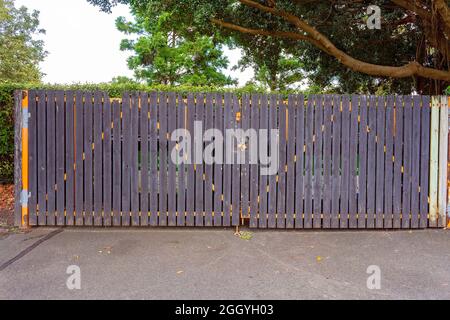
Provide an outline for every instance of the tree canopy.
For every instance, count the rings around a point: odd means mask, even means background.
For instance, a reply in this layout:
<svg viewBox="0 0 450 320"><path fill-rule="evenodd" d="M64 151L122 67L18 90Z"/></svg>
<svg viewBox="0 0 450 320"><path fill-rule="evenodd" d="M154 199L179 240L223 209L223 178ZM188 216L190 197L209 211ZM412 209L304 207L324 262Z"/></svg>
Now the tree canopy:
<svg viewBox="0 0 450 320"><path fill-rule="evenodd" d="M303 70L311 82L323 86L333 86L343 92L387 90L391 92L408 93L415 90L421 93L441 93L450 81L449 62L450 10L450 0L394 0L390 1L380 0L363 1L341 0L224 0L217 1L195 0L166 1L162 0L87 0L107 11L115 4L120 3L128 4L136 10L144 10L150 6L165 11L170 11L174 21L181 21L192 30L204 35L217 33L245 51L244 63L254 63L263 70L269 70L269 74L279 75L282 69L279 61L284 57L293 57L301 61ZM367 16L366 8L370 5L378 5L381 9L381 29L369 30L365 23Z"/></svg>
<svg viewBox="0 0 450 320"><path fill-rule="evenodd" d="M42 40L34 39L38 35L46 32L39 28L39 12L35 11L29 12L26 7L15 8L13 0L0 0L0 81L28 82L33 82L40 81L42 74L38 65L45 58L46 54Z"/></svg>
<svg viewBox="0 0 450 320"><path fill-rule="evenodd" d="M221 43L215 35L205 35L189 30L189 26L180 21L172 18L172 12L159 10L155 7L149 6L143 10L134 9L132 12L134 16L134 21L127 21L122 16L116 20L117 29L132 37L122 41L120 49L132 51L133 55L128 60L128 66L134 71L137 79L146 81L150 84L159 84L174 85L185 84L202 86L207 85L216 85L221 86L234 84L235 81L221 72L228 67L228 59L224 57Z"/></svg>

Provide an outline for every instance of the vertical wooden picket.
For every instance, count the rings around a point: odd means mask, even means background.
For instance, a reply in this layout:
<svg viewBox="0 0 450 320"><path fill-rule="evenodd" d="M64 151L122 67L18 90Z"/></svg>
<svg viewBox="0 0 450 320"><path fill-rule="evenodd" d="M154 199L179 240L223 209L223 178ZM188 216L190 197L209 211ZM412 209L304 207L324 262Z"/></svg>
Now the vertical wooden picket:
<svg viewBox="0 0 450 320"><path fill-rule="evenodd" d="M204 183L204 193L205 201L204 205L205 217L205 226L210 227L213 225L213 218L212 214L213 210L213 165L205 162L204 169L205 180ZM207 129L208 130L213 129L213 111L214 113L213 104L213 97L211 93L206 94L205 107L205 133Z"/></svg>
<svg viewBox="0 0 450 320"><path fill-rule="evenodd" d="M268 216L268 191L267 193L268 185L268 175L261 175L259 181L259 196L260 201L258 223L259 228L267 228ZM262 131L261 130L260 140L264 136L267 142L269 138L269 134L268 130L269 126L268 119L268 98L265 94L260 96L260 118L259 127ZM266 158L268 155L268 143L262 143L261 140L258 146L258 150L260 150L260 155L263 154Z"/></svg>
<svg viewBox="0 0 450 320"><path fill-rule="evenodd" d="M75 138L74 149L75 155L75 175L74 179L75 185L74 192L75 190L75 223L78 227L84 225L84 155L84 119L83 121L84 113L83 94L78 90L75 94L75 109L74 113L75 119Z"/></svg>
<svg viewBox="0 0 450 320"><path fill-rule="evenodd" d="M111 226L112 222L112 177L112 146L111 133L112 129L111 108L111 104L110 99L107 93L103 91L103 98L104 102L103 107L103 129L104 133L103 146L103 160L102 158L103 166L103 226Z"/></svg>
<svg viewBox="0 0 450 320"><path fill-rule="evenodd" d="M86 93L84 96L85 101L84 106L84 175L84 224L90 227L93 223L93 166L92 168L93 160L93 97L91 93ZM128 198L127 194L124 198Z"/></svg>
<svg viewBox="0 0 450 320"><path fill-rule="evenodd" d="M172 132L176 129L177 123L177 118L176 97L175 93L171 92L168 95L168 140L169 138L168 145L168 186L167 190L168 194L168 226L176 226L176 222L177 208L176 210L177 201L176 197L177 187L176 177L177 165L173 160L171 156L172 150L174 150L176 143L171 138Z"/></svg>
<svg viewBox="0 0 450 320"><path fill-rule="evenodd" d="M258 211L258 204L259 182L260 177L258 169L258 164L252 163L249 167L249 180L246 179L245 183L242 182L241 190L242 194L249 193L249 207L251 218L255 224ZM259 95L252 95L251 101L250 115L251 119L249 124L248 121L244 122L252 129L256 130L258 133L260 124L259 121L259 99L260 99ZM249 139L248 145L246 145L245 162L249 163L251 154L250 150L258 150L257 146L251 144L258 143L251 140L251 135ZM248 210L247 208L248 206L243 206L243 210ZM246 191L245 192L244 188L251 189ZM241 168L246 166L242 165Z"/></svg>
<svg viewBox="0 0 450 320"><path fill-rule="evenodd" d="M141 153L140 166L140 226L147 226L149 222L149 184L155 182L153 179L149 181L149 113L150 115L149 107L148 94L143 91L140 95L140 105L139 126L140 146Z"/></svg>
<svg viewBox="0 0 450 320"><path fill-rule="evenodd" d="M385 195L384 191L385 183L385 114L386 109L384 97L378 97L377 102L376 132L376 178L375 193L376 197L375 204L375 228L383 228L384 199Z"/></svg>
<svg viewBox="0 0 450 320"><path fill-rule="evenodd" d="M94 196L93 200L94 212L94 226L101 226L103 223L103 191L103 147L102 134L103 130L102 126L103 112L102 93L98 91L94 95L93 118L93 141L94 145L93 150L93 158Z"/></svg>
<svg viewBox="0 0 450 320"><path fill-rule="evenodd" d="M305 144L304 140L305 124L304 122L305 118L305 114L304 95L297 96L296 121L296 169L295 196L295 229L303 228L304 196L304 152Z"/></svg>
<svg viewBox="0 0 450 320"><path fill-rule="evenodd" d="M438 206L439 210L438 217L438 227L446 227L447 195L447 179L448 157L448 113L449 115L448 106L448 98L445 96L441 96L440 99L439 142L439 170L438 193Z"/></svg>
<svg viewBox="0 0 450 320"><path fill-rule="evenodd" d="M313 177L313 228L321 228L321 222L322 188L323 184L322 177L322 141L323 105L323 100L321 96L314 96L314 125L313 144L314 148L313 157L313 168L314 172Z"/></svg>
<svg viewBox="0 0 450 320"><path fill-rule="evenodd" d="M429 187L430 185L429 198L430 196L429 223L429 227L437 227L438 223L438 217L439 213L438 206L438 173L439 165L438 167L439 155L439 105L440 101L439 97L432 97L431 116L431 130L430 153L430 166L429 170L430 182Z"/></svg>
<svg viewBox="0 0 450 320"><path fill-rule="evenodd" d="M214 165L214 226L222 226L222 201L223 189L222 187L224 151L223 149L218 149L216 152L216 162ZM215 128L222 132L223 132L223 100L221 94L215 94L214 117L214 122Z"/></svg>
<svg viewBox="0 0 450 320"><path fill-rule="evenodd" d="M296 101L295 96L289 95L288 99L288 103L287 142L287 157L286 162L287 168L286 179L287 179L286 186L286 229L294 228L295 200L295 148L296 144L295 137L295 125L296 121L295 117Z"/></svg>

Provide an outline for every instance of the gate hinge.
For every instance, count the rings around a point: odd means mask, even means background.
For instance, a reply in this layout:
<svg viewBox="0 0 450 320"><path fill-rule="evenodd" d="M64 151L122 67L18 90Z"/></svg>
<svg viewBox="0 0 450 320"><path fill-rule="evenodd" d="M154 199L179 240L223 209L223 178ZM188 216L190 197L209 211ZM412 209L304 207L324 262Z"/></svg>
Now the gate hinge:
<svg viewBox="0 0 450 320"><path fill-rule="evenodd" d="M28 112L28 108L23 108L22 117L22 128L28 128L28 125L29 119L31 116L32 115Z"/></svg>
<svg viewBox="0 0 450 320"><path fill-rule="evenodd" d="M27 192L27 190L22 190L20 196L20 204L23 206L27 206L28 204L28 200L31 196L31 192Z"/></svg>

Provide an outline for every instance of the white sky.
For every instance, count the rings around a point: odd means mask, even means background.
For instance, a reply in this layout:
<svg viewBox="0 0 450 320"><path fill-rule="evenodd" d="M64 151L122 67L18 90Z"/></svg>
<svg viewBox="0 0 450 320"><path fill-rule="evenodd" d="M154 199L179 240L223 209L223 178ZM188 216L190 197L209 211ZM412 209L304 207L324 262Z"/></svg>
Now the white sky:
<svg viewBox="0 0 450 320"><path fill-rule="evenodd" d="M91 5L85 0L15 0L16 8L23 5L31 9L40 10L40 27L46 30L46 34L42 38L45 42L45 48L49 53L46 59L41 65L41 69L45 74L44 81L49 83L100 82L109 82L113 77L121 75L131 77L134 73L127 68L126 60L130 53L120 51L119 46L125 35L118 31L115 26L115 19L119 16L124 16L131 19L128 7L123 5L114 8L112 14L101 13L98 8ZM226 73L239 80L239 85L244 85L252 76L251 69L244 72L226 70ZM241 53L237 50L227 50L223 51L230 61L229 70L238 60Z"/></svg>

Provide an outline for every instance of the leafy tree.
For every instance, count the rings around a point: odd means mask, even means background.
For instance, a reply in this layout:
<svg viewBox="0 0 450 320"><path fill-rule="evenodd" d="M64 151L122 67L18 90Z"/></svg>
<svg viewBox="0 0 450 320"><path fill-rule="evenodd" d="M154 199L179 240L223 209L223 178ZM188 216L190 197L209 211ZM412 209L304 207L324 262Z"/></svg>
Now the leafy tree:
<svg viewBox="0 0 450 320"><path fill-rule="evenodd" d="M0 0L0 81L12 81L17 82L40 81L42 74L38 66L40 62L44 59L47 53L44 49L44 44L42 40L36 40L35 36L46 32L39 28L39 11L29 12L26 7L16 8L13 0Z"/></svg>
<svg viewBox="0 0 450 320"><path fill-rule="evenodd" d="M159 6L172 13L172 18L177 21L183 21L202 34L218 32L223 36L228 36L238 46L251 56L254 62L261 65L255 57L266 48L276 48L277 44L288 53L301 60L312 83L324 86L332 86L343 92L365 91L370 92L382 91L409 93L413 90L423 93L441 93L450 81L449 63L450 9L450 0L417 0L413 1L397 0L388 1L384 0L357 1L347 0L223 0L219 1L199 0L161 1L151 0L87 0L108 10L118 2L130 4L132 8L144 8L148 6ZM365 24L367 6L377 4L382 12L382 30L368 30ZM265 65L275 70L280 56L267 54Z"/></svg>
<svg viewBox="0 0 450 320"><path fill-rule="evenodd" d="M150 84L158 83L171 85L178 84L203 85L229 85L237 82L223 74L222 70L227 68L228 64L227 58L223 56L221 45L213 35L201 35L194 31L187 29L183 23L174 22L171 12L161 11L154 7L149 6L145 11L133 10L136 22L128 22L122 17L117 20L116 24L118 29L128 35L137 36L137 39L126 39L121 42L121 50L129 50L135 53L128 60L129 67L134 71L137 79L146 81Z"/></svg>

